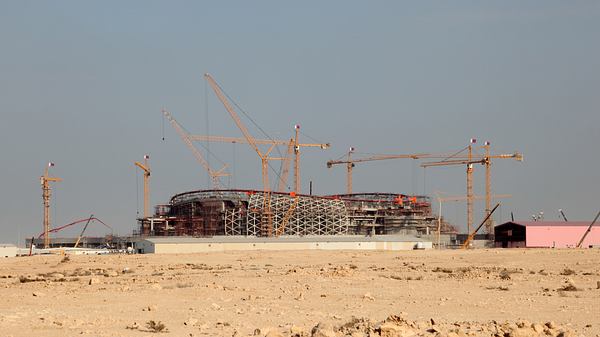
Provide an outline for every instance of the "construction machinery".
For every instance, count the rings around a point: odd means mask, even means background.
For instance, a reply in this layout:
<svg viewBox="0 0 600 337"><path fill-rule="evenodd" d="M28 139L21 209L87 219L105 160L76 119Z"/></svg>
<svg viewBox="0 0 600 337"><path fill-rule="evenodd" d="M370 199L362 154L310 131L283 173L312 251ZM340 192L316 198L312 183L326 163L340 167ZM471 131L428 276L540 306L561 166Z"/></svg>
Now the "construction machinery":
<svg viewBox="0 0 600 337"><path fill-rule="evenodd" d="M434 192L439 203L438 216L437 241L438 248L441 247L440 243L441 237L442 202L453 202L464 201L468 200L468 196L453 196L441 197L442 192L438 191ZM490 196L496 199L506 198L510 198L513 196L509 194L501 194L497 195ZM485 198L487 201L487 195L485 196L474 195L472 200L480 200ZM488 214L488 212L485 213Z"/></svg>
<svg viewBox="0 0 600 337"><path fill-rule="evenodd" d="M469 233L469 235L463 244L461 248L463 249L467 249L472 241L476 234L487 221L491 216L496 209L500 206L499 202L486 216L484 219L476 229L471 233Z"/></svg>
<svg viewBox="0 0 600 337"><path fill-rule="evenodd" d="M261 160L261 169L263 184L263 191L264 197L262 211L263 220L261 226L262 235L267 236L272 236L272 216L270 202L270 195L271 189L269 184L268 169L269 160L284 160L284 158L278 157L271 157L270 154L276 144L272 142L266 150L261 150L258 143L243 123L221 88L212 77L209 73L203 75L235 123L242 133L247 142L255 151ZM299 149L301 145L298 141L299 126L295 128L296 132L296 136L294 140L294 151L296 156L295 165L295 192L299 191L300 186L299 171ZM324 149L330 146L327 144L318 144Z"/></svg>
<svg viewBox="0 0 600 337"><path fill-rule="evenodd" d="M561 209L557 210L559 211L559 215L562 217L565 222L568 222L567 218L563 210Z"/></svg>
<svg viewBox="0 0 600 337"><path fill-rule="evenodd" d="M309 147L324 149L330 148L330 143L299 143L299 131L300 127L297 123L294 127L295 133L295 137L288 140L266 139L254 139L255 144L260 145L265 145L278 146L283 145L287 146L287 152L285 157L269 158L271 160L273 159L282 160L282 174L279 181L277 190L280 192L284 192L287 184L287 177L289 173L289 161L291 160L291 156L294 155L294 187L293 192L297 193L301 193L300 180L300 148ZM238 144L250 144L247 138L243 138L222 136L202 135L188 135L189 140L194 141L216 142Z"/></svg>
<svg viewBox="0 0 600 337"><path fill-rule="evenodd" d="M213 189L221 189L220 178L221 177L230 175L225 172L227 165L224 165L221 169L217 170L212 169L209 164L206 160L194 145L190 136L185 130L174 118L170 112L163 108L162 112L164 116L165 116L184 142L192 152L195 158L208 173L212 182Z"/></svg>
<svg viewBox="0 0 600 337"><path fill-rule="evenodd" d="M45 167L44 175L40 177L40 181L42 188L42 193L44 209L44 218L43 222L44 232L44 248L50 248L50 240L49 235L51 219L50 214L50 206L51 190L50 183L55 182L59 182L63 179L56 177L49 177L49 168L55 165L53 162L49 162L46 168Z"/></svg>
<svg viewBox="0 0 600 337"><path fill-rule="evenodd" d="M77 248L88 226L90 222L93 218L93 213L88 219L85 225L77 239L74 245L74 248Z"/></svg>
<svg viewBox="0 0 600 337"><path fill-rule="evenodd" d="M486 207L487 209L488 200L491 200L491 186L489 168L491 167L491 159L514 159L518 161L523 161L523 155L517 152L510 154L501 154L493 155L489 154L489 143L486 141L487 150L485 156L477 155L473 155L473 145L476 141L472 138L467 148L468 154L467 159L452 159L435 162L429 162L421 164L422 167L457 165L466 165L467 185L467 232L470 232L472 223L473 213L473 185L472 181L473 169L473 164L480 164L485 165L488 170L486 176ZM486 230L488 234L493 232L492 223L491 221L487 223Z"/></svg>
<svg viewBox="0 0 600 337"><path fill-rule="evenodd" d="M355 147L351 147L346 155L346 159L342 160L331 160L327 162L327 167L330 168L335 165L345 164L347 169L347 194L352 194L353 182L352 174L353 172L353 168L356 163L396 159L413 159L415 160L429 158L447 158L453 155L445 154L415 153L413 154L387 154L377 155L361 158L351 158L355 151ZM461 157L453 157L456 158L463 158Z"/></svg>
<svg viewBox="0 0 600 337"><path fill-rule="evenodd" d="M578 243L576 247L580 249L583 243L583 242L589 233L591 232L592 228L600 216L600 210L592 222L587 229Z"/></svg>
<svg viewBox="0 0 600 337"><path fill-rule="evenodd" d="M149 192L150 194L149 185L149 180L151 173L150 168L148 163L149 155L144 155L144 162L143 164L139 162L134 162L134 165L140 168L144 172L143 179L143 205L144 211L143 209L144 218L149 217Z"/></svg>

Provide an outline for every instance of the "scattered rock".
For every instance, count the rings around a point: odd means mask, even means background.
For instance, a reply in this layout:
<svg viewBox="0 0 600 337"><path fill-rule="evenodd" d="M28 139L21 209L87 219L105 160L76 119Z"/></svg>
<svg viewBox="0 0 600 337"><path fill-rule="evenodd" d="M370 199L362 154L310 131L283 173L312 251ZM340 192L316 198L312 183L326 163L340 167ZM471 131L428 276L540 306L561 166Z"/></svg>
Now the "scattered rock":
<svg viewBox="0 0 600 337"><path fill-rule="evenodd" d="M322 322L318 323L315 327L314 326L311 332L311 337L336 337L336 333L332 325Z"/></svg>
<svg viewBox="0 0 600 337"><path fill-rule="evenodd" d="M366 293L363 295L363 299L370 300L370 301L374 301L375 299L370 293Z"/></svg>
<svg viewBox="0 0 600 337"><path fill-rule="evenodd" d="M409 337L415 335L416 333L414 330L406 326L402 326L391 322L383 322L376 330L380 336L385 337Z"/></svg>
<svg viewBox="0 0 600 337"><path fill-rule="evenodd" d="M98 284L100 283L99 279L95 278L91 278L88 283L88 285Z"/></svg>
<svg viewBox="0 0 600 337"><path fill-rule="evenodd" d="M189 326L194 326L197 322L198 324L198 320L194 318L189 318L188 320L184 322L184 325Z"/></svg>
<svg viewBox="0 0 600 337"><path fill-rule="evenodd" d="M560 291L577 291L579 290L575 285L574 281L571 279L567 279L564 286L558 289Z"/></svg>
<svg viewBox="0 0 600 337"><path fill-rule="evenodd" d="M157 310L157 306L155 305L150 305L148 306L143 308L142 311L155 311Z"/></svg>
<svg viewBox="0 0 600 337"><path fill-rule="evenodd" d="M290 334L294 337L299 337L304 336L306 335L306 331L301 327L294 325L293 324L290 328Z"/></svg>
<svg viewBox="0 0 600 337"><path fill-rule="evenodd" d="M537 323L535 323L531 325L531 327L535 332L539 334L543 333L544 329L544 328L541 324Z"/></svg>
<svg viewBox="0 0 600 337"><path fill-rule="evenodd" d="M268 332L265 336L266 337L284 337L284 335L279 332L275 330L272 330Z"/></svg>
<svg viewBox="0 0 600 337"><path fill-rule="evenodd" d="M140 326L139 325L137 322L134 322L133 324L126 326L126 329L135 330L139 329Z"/></svg>
<svg viewBox="0 0 600 337"><path fill-rule="evenodd" d="M45 281L45 278L41 276L33 276L29 275L25 276L21 275L23 276L19 276L19 281L20 283L37 282L41 282Z"/></svg>
<svg viewBox="0 0 600 337"><path fill-rule="evenodd" d="M41 297L45 296L45 294L40 292L34 292L31 294L35 297Z"/></svg>

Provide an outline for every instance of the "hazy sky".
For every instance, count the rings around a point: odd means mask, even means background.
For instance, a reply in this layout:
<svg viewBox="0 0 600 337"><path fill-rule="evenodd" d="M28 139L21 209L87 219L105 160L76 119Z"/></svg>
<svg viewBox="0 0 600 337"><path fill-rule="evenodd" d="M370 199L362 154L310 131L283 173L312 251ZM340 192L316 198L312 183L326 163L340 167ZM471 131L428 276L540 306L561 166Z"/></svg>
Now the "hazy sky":
<svg viewBox="0 0 600 337"><path fill-rule="evenodd" d="M332 194L345 192L345 167L325 168L326 160L340 157L352 145L361 153L449 152L463 148L471 137L492 142L493 153L523 152L526 161L500 160L493 163L493 193L510 193L514 197L504 200L496 221L508 220L512 211L520 220L543 210L547 219L558 219L557 209L563 208L571 220L591 220L599 208L600 161L597 148L600 141L600 1L435 1L304 1L291 4L278 1L0 1L0 151L2 158L0 181L0 242L15 242L42 231L42 204L39 178L49 160L57 164L50 171L65 180L54 185L53 225L58 226L93 214L113 226L118 234L126 234L136 227L136 212L141 210L141 176L132 163L150 153L152 204L167 202L174 193L209 187L207 176L159 111L167 107L185 128L195 134L242 136L202 77L209 71L233 99L272 137L286 139L292 135L295 122L302 125L302 141L332 142L331 150L304 149L302 153L302 179L305 192L311 179L316 194ZM430 194L437 190L454 195L465 195L465 167L420 168L416 162L405 160L358 164L355 169L354 190ZM248 146L210 144L211 151L228 165L233 176L223 181L231 187L261 189L260 161ZM444 204L444 214L459 227L465 222L465 203ZM484 193L483 168L475 167L475 193ZM482 202L477 202L475 221L481 220ZM209 158L212 165L217 166L216 156ZM64 234L76 235L79 229Z"/></svg>

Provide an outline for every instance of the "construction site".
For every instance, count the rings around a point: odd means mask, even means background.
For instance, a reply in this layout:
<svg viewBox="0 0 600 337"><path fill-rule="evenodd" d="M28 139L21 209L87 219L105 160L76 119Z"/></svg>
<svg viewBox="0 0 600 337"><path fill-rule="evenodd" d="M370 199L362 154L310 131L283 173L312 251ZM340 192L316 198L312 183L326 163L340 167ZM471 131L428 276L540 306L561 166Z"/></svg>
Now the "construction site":
<svg viewBox="0 0 600 337"><path fill-rule="evenodd" d="M456 228L432 211L432 198L424 195L408 195L404 193L386 193L373 191L369 193L353 193L353 167L360 163L405 159L414 160L435 160L422 163L423 167L435 166L458 165L467 167L467 195L462 197L467 204L469 234L473 223L473 201L481 197L473 195L473 166L479 164L486 168L486 215L490 215L492 208L491 179L490 168L492 159L514 159L522 162L523 156L517 152L509 154L491 154L489 141L477 147L473 138L467 147L455 153L422 153L374 155L357 157L352 147L342 158L326 162L327 169L338 165L346 167L346 190L344 194L322 195L302 194L300 188L300 153L302 148L329 149L330 143L303 143L299 141L300 125L294 125L294 135L287 140L277 140L266 135L263 140L253 136L238 114L239 107L210 75L206 73L205 78L243 137L231 137L208 135L192 135L180 124L168 110L163 109L163 114L199 163L208 173L212 182L212 189L183 192L172 196L168 203L155 206L153 214L150 213L149 196L149 181L151 172L147 156L135 165L144 173L144 216L138 219L139 227L134 234L142 237L157 236L209 237L218 236L272 237L289 236L346 236L403 235L415 237L433 237L437 232L438 246L442 235L446 238L445 247L458 232ZM221 178L228 176L226 165L219 169L212 168L201 151L194 142L247 144L260 158L263 190L222 189ZM280 166L274 188L269 178L272 161L278 161ZM286 148L285 154L279 157L271 155L278 145ZM494 233L491 219L486 222L486 234ZM293 184L288 184L289 172L293 170Z"/></svg>
<svg viewBox="0 0 600 337"><path fill-rule="evenodd" d="M386 236L395 242L413 242L413 248L421 247L425 241L437 249L446 248L495 247L495 225L493 214L500 204L492 205L495 200L510 198L511 194L492 194L492 161L503 160L524 161L521 152L505 153L492 153L489 140L478 146L476 139L470 139L467 145L455 151L359 155L352 146L342 157L325 162L327 170L339 166L346 167L346 193L331 195L313 195L311 181L309 194L301 192L301 153L307 148L326 150L332 145L327 142L302 143L300 125L294 125L294 132L289 139L275 139L268 135L222 88L211 75L205 73L204 78L224 108L242 137L190 134L167 109L162 109L162 117L168 121L198 163L209 176L212 188L180 192L172 196L169 201L152 207L150 203L150 181L151 177L150 156L145 154L142 161L134 162L135 168L143 173L143 215L137 218L137 227L129 236L114 237L110 226L93 216L62 226L50 228L50 184L61 182L61 178L49 176L49 170L54 164L50 162L41 179L44 208L44 230L39 236L28 240L27 245L46 248L61 246L77 248L80 243L86 248L113 247L119 249L136 248L136 242L155 237L208 238L242 237L251 240L255 238L303 238L308 241L326 237L333 241L350 239L367 244L365 237ZM417 161L422 168L452 166L465 168L466 194L454 196L435 191L435 199L426 195L412 195L401 192L373 191L357 193L353 191L353 169L358 164L396 160ZM259 157L262 182L262 190L224 188L223 178L231 176L226 163L219 161L222 167L214 168L205 156L217 156L208 150L208 143L225 143L246 145ZM442 202L466 202L466 227L461 230L442 216ZM104 238L86 238L85 231L93 219L111 230L111 234ZM51 239L50 235L68 227L82 223L86 224L77 238ZM474 171L477 166L485 170L485 195L474 195ZM593 221L585 233L572 233L582 238L577 245L598 246ZM485 200L484 214L474 214L475 200ZM251 122L252 128L262 132L263 138L255 137L242 117ZM436 214L432 206L433 201L439 204ZM505 238L501 246L509 246Z"/></svg>

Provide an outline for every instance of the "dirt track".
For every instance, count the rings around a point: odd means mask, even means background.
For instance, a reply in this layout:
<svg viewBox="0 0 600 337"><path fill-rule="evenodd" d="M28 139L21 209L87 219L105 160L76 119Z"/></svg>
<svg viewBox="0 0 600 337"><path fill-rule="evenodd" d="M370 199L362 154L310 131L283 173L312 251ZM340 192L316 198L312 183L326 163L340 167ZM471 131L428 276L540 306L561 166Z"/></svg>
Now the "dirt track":
<svg viewBox="0 0 600 337"><path fill-rule="evenodd" d="M61 261L63 256L27 257L0 260L0 336L76 336L156 336L152 332L164 324L163 334L175 336L245 336L249 335L288 336L340 336L344 335L423 336L544 336L548 334L567 336L600 336L600 266L600 250L512 250L372 252L343 251L339 252L310 251L304 252L244 252L185 255L71 256L69 261Z"/></svg>

